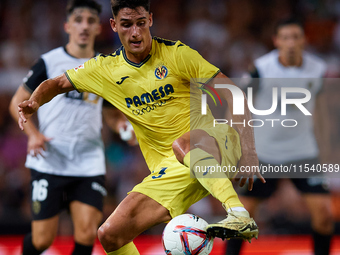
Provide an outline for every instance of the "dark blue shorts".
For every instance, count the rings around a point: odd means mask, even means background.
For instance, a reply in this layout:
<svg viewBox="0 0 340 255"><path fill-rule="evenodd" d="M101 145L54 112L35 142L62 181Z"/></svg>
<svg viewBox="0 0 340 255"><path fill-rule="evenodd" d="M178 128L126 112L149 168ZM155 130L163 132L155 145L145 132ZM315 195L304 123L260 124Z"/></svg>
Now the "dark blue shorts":
<svg viewBox="0 0 340 255"><path fill-rule="evenodd" d="M33 218L33 220L41 220L50 218L58 214L63 210L69 208L69 203L72 201L78 201L93 206L102 212L103 206L103 199L107 192L104 186L105 180L105 176L103 175L87 177L74 177L53 175L39 172L31 169L31 189L32 193L31 200L31 207Z"/></svg>

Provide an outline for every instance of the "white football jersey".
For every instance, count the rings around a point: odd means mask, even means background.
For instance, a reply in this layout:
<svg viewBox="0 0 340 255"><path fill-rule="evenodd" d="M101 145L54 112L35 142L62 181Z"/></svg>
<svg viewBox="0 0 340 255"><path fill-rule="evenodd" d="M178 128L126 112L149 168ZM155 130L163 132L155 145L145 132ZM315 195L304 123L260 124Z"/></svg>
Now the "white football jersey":
<svg viewBox="0 0 340 255"><path fill-rule="evenodd" d="M261 119L265 124L261 127L254 127L256 147L259 159L267 163L278 164L286 163L293 161L317 157L319 152L314 133L313 123L313 114L315 105L316 97L322 87L322 79L326 70L326 64L320 59L308 53L304 52L302 66L298 67L284 67L279 61L278 51L275 50L255 60L255 65L259 79L259 86L255 96L254 103L255 109L262 110L270 109L272 105L272 90L275 86L278 90L278 104L275 112L269 115L254 115L252 119ZM282 115L281 108L281 90L283 87L287 88L304 88L311 92L311 99L302 105L312 114L312 116L307 116L297 107L293 104L288 104L286 108L286 115ZM288 93L286 98L303 98L305 94L299 93ZM281 124L283 120L287 120L292 119L296 121L286 121ZM293 126L297 123L296 127L285 127L282 125L289 126ZM275 119L275 121L268 121L268 119Z"/></svg>
<svg viewBox="0 0 340 255"><path fill-rule="evenodd" d="M52 140L46 143L47 149L44 153L44 157L39 156L37 157L27 156L26 167L31 168L37 171L55 175L70 176L92 176L105 174L105 166L104 147L101 136L102 120L102 109L103 99L94 94L72 91L57 96L38 110L39 129L41 133ZM80 59L73 57L67 53L65 48L60 47L42 55L38 62L33 66L24 80L24 87L32 93L39 84L45 79L52 78L64 73L67 69L76 68L89 59Z"/></svg>

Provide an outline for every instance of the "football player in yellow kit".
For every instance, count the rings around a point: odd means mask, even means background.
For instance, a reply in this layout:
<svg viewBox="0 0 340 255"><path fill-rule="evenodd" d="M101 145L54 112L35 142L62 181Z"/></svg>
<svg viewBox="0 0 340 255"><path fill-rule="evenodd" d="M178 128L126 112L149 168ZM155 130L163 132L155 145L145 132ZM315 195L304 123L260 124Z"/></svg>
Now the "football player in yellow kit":
<svg viewBox="0 0 340 255"><path fill-rule="evenodd" d="M131 191L99 229L98 236L107 254L125 254L132 255L139 254L132 241L138 235L152 226L167 221L176 216L183 213L194 203L206 196L211 194L220 201L228 211L228 217L222 221L208 226L207 231L210 235L222 238L231 238L236 237L248 240L258 235L257 225L240 202L230 180L233 176L238 181L242 175L241 187L249 180L248 188L252 188L254 174L264 182L265 181L258 171L239 173L235 176L226 174L223 178L208 178L192 170L196 167L207 167L216 165L249 166L258 166L258 161L254 143L252 127L239 125L236 130L227 125L212 126L214 118L209 109L206 115L191 113L190 102L200 101L201 92L199 88L211 82L214 77L228 79L220 70L206 61L195 51L179 41L175 42L151 36L150 30L153 20L149 0L111 0L113 17L110 21L113 31L118 33L122 45L114 54L97 56L79 67L67 71L59 77L45 81L35 90L30 99L19 104L19 126L23 129L26 121L38 108L58 94L73 90L91 92L103 97L124 113L132 124L142 151L151 173ZM222 89L216 91L227 100L232 112L233 106L232 93L228 90ZM232 118L237 122L248 121L251 116L245 101L245 115L236 115ZM193 172L197 178L191 178Z"/></svg>

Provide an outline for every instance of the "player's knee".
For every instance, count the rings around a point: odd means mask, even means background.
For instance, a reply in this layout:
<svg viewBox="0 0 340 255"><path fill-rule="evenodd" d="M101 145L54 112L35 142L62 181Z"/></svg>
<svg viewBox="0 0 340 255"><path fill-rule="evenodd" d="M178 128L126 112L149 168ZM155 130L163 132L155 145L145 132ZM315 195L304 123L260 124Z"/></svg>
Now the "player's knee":
<svg viewBox="0 0 340 255"><path fill-rule="evenodd" d="M78 227L77 231L75 231L75 240L76 240L80 243L88 245L92 245L94 242L96 238L97 234L97 227L95 226L91 226L94 224L83 224L82 226Z"/></svg>
<svg viewBox="0 0 340 255"><path fill-rule="evenodd" d="M118 249L125 245L128 242L123 239L121 235L118 234L120 233L115 233L108 225L104 223L98 230L97 234L98 236L98 238L102 245L105 251L113 251Z"/></svg>
<svg viewBox="0 0 340 255"><path fill-rule="evenodd" d="M172 147L172 148L177 159L177 160L183 164L183 160L185 155L189 152L190 148L190 142L188 142L188 140L183 137L179 137L173 142Z"/></svg>
<svg viewBox="0 0 340 255"><path fill-rule="evenodd" d="M107 228L103 225L101 226L100 226L97 232L97 235L99 240L102 244L105 243L109 242L110 236L108 233Z"/></svg>

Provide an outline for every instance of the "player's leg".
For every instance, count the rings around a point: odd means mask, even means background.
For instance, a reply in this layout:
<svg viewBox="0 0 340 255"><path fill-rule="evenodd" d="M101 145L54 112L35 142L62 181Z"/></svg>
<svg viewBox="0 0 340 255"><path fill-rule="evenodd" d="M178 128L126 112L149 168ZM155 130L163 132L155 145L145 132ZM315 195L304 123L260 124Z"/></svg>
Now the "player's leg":
<svg viewBox="0 0 340 255"><path fill-rule="evenodd" d="M70 210L74 227L74 236L75 246L72 255L91 255L93 247L97 234L97 230L102 220L102 212L96 208L90 205L78 201L74 201L70 203Z"/></svg>
<svg viewBox="0 0 340 255"><path fill-rule="evenodd" d="M74 236L75 246L72 255L90 255L97 235L97 230L102 220L103 199L107 192L104 187L105 181L105 175L98 175L100 176L82 177L72 177L65 190L69 203L69 207L74 227Z"/></svg>
<svg viewBox="0 0 340 255"><path fill-rule="evenodd" d="M23 255L31 255L40 254L51 245L57 234L59 215L62 205L62 191L61 187L64 185L64 181L52 175L41 173L31 169L31 184L32 188L31 205L33 219L32 224L32 232L25 237L23 243Z"/></svg>
<svg viewBox="0 0 340 255"><path fill-rule="evenodd" d="M190 178L190 169L179 163L175 156L172 156L163 158L158 165L152 167L151 172L142 182L135 186L126 198L121 203L114 212L101 227L98 234L104 248L108 251L120 248L111 254L123 254L132 255L139 254L132 241L139 234L150 227L159 223L168 221L172 218L177 216L187 211L190 206L210 194L206 190L195 178Z"/></svg>
<svg viewBox="0 0 340 255"><path fill-rule="evenodd" d="M300 192L302 193L305 200L311 216L311 224L313 232L314 247L314 251L315 255L324 255L329 254L330 247L332 235L334 230L334 224L333 217L331 209L331 199L328 188L328 183L326 179L319 177L309 177L311 178L296 179L292 179L292 181ZM315 160L311 160L308 164L313 164L319 162Z"/></svg>
<svg viewBox="0 0 340 255"><path fill-rule="evenodd" d="M25 236L23 243L23 255L39 255L51 245L53 241L57 234L59 217L58 215L51 218L42 220L33 220L31 225L32 229L31 233Z"/></svg>
<svg viewBox="0 0 340 255"><path fill-rule="evenodd" d="M312 226L313 230L323 235L330 235L333 233L334 227L333 218L331 208L331 198L329 194L304 194L304 197L311 214Z"/></svg>
<svg viewBox="0 0 340 255"><path fill-rule="evenodd" d="M228 213L227 219L215 224L208 224L207 231L210 235L219 237L223 239L226 238L237 237L249 240L253 237L257 237L258 233L258 229L256 224L253 219L249 217L249 213L245 210L236 193L231 182L228 177L232 177L231 173L218 172L214 175L206 175L211 166L221 166L222 158L220 148L224 148L223 155L228 155L228 164L232 166L236 167L240 156L240 152L238 135L229 134L233 139L227 144L228 140L225 133L219 134L218 129L210 130L214 136L200 129L190 131L173 142L173 149L178 161L190 168L198 180L202 185L207 190L224 205ZM217 140L214 137L222 137ZM239 151L238 155L235 154Z"/></svg>
<svg viewBox="0 0 340 255"><path fill-rule="evenodd" d="M258 205L261 201L259 198L250 196L240 196L240 199L244 206L246 208L250 215L254 215L256 211ZM227 241L226 254L227 255L239 255L241 251L243 242L245 242L241 239L231 239Z"/></svg>
<svg viewBox="0 0 340 255"><path fill-rule="evenodd" d="M314 247L314 251L315 255L324 255L329 254L330 247L332 236L334 229L334 224L333 217L331 209L331 199L328 188L327 180L322 178L316 177L312 177L307 179L294 179L292 180L298 189L302 192L311 216L311 224L313 232Z"/></svg>
<svg viewBox="0 0 340 255"><path fill-rule="evenodd" d="M278 185L279 179L275 179L269 178L264 185L258 185L261 183L259 179L254 179L254 187L252 191L250 191L244 187L239 190L241 203L242 202L251 215L255 215L259 203L268 198L276 191ZM243 240L239 239L230 239L227 243L226 251L226 255L236 255L240 254L243 244ZM261 165L266 165L267 163L260 161Z"/></svg>
<svg viewBox="0 0 340 255"><path fill-rule="evenodd" d="M157 224L171 220L170 212L160 204L151 198L143 194L136 192L131 192L119 205L116 209L101 226L98 231L98 237L104 249L109 255L113 255L117 254L122 255L138 255L139 253L133 243L134 238L136 237L144 231Z"/></svg>
<svg viewBox="0 0 340 255"><path fill-rule="evenodd" d="M173 150L178 161L191 169L192 173L196 176L200 183L216 198L226 205L226 207L243 207L230 181L225 173L220 172L213 176L219 175L220 178L211 178L209 172L205 178L204 176L204 172L194 170L196 169L207 169L211 166L220 165L222 160L220 150L216 140L205 131L203 130L197 129L186 133L174 141L173 146Z"/></svg>
<svg viewBox="0 0 340 255"><path fill-rule="evenodd" d="M329 255L331 240L334 228L334 224L331 209L331 198L329 194L305 194L304 197L311 214L312 227L313 231L314 249L314 255Z"/></svg>
<svg viewBox="0 0 340 255"><path fill-rule="evenodd" d="M198 148L205 151L213 156L220 165L221 161L221 154L216 141L213 137L209 136L206 131L200 129L196 129L186 133L174 141L172 146L175 155L177 159L180 163L185 164L184 161L185 156L192 150Z"/></svg>
<svg viewBox="0 0 340 255"><path fill-rule="evenodd" d="M259 203L268 198L276 191L279 179L275 179L269 178L264 185L260 185L260 179L255 179L254 183L254 187L252 191L250 191L244 187L244 188L240 189L240 200L244 205L251 215L255 215ZM226 255L236 255L240 254L243 244L243 240L239 239L230 239L227 243L226 251ZM267 163L261 162L262 165L265 165Z"/></svg>

